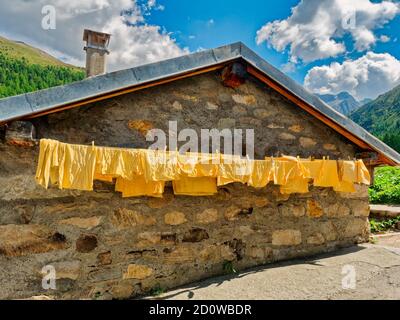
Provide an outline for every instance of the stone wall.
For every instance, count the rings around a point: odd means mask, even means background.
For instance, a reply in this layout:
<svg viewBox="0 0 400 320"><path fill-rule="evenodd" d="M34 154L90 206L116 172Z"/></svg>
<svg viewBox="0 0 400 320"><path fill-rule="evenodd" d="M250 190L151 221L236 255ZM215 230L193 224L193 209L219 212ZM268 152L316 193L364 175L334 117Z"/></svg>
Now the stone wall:
<svg viewBox="0 0 400 320"><path fill-rule="evenodd" d="M60 298L126 298L177 286L222 273L280 260L315 254L367 240L369 210L367 188L361 185L355 194L337 193L328 188L312 188L308 194L283 196L275 185L257 190L240 184L232 184L219 189L217 195L212 197L173 196L172 187L167 185L164 199L146 197L122 199L112 184L96 182L94 192L51 189L46 190L36 185L34 180L38 151L38 145L16 144L6 139L0 145L0 298L20 298L43 294ZM256 158L281 154L321 157L328 154L331 159L353 157L358 150L349 142L279 95L251 78L236 90L221 85L220 75L216 72L184 80L33 120L37 138L53 138L65 142L113 146L146 147L145 134L149 128L167 129L168 120L177 120L179 128L255 128L255 150ZM41 269L47 265L55 266L57 290L43 290Z"/></svg>

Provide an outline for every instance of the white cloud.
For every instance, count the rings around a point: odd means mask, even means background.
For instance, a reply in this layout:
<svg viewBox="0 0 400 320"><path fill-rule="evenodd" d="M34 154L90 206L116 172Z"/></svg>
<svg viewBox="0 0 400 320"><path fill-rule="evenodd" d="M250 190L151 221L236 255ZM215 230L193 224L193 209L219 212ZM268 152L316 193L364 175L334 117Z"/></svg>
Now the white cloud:
<svg viewBox="0 0 400 320"><path fill-rule="evenodd" d="M381 35L380 37L380 41L384 43L389 42L391 40L389 36L385 35Z"/></svg>
<svg viewBox="0 0 400 320"><path fill-rule="evenodd" d="M288 49L290 61L296 63L300 61L309 62L335 56L345 53L347 49L343 39L347 33L352 37L355 49L359 51L369 50L377 41L374 30L383 26L400 13L400 4L385 0L379 3L375 3L368 0L303 0L292 9L292 13L287 19L270 22L257 31L256 42L260 44L265 42L281 53Z"/></svg>
<svg viewBox="0 0 400 320"><path fill-rule="evenodd" d="M400 83L400 61L391 55L387 53L380 54L368 51L365 55L355 60L348 60L341 63L334 62L329 65L314 67L309 70L304 80L304 84L307 89L320 94L329 93L337 94L342 91L347 91L359 99L370 98L374 98L383 93L388 91Z"/></svg>
<svg viewBox="0 0 400 320"><path fill-rule="evenodd" d="M179 48L167 33L161 32L159 26L144 25L138 26L128 26L118 17L114 17L104 26L103 30L112 34L112 40L113 46L111 50L114 54L109 55L109 61L111 65L121 67L126 66L139 65L147 62L151 62L166 58L178 56L187 51Z"/></svg>
<svg viewBox="0 0 400 320"><path fill-rule="evenodd" d="M107 32L112 34L110 45L109 71L131 67L136 65L177 56L187 53L187 49L182 49L169 34L156 25L148 25L145 18L153 10L162 10L162 8L155 0L151 0L139 5L136 0L33 0L29 1L21 0L0 0L0 34L30 43L54 54L67 62L84 65L85 55L83 48L84 44L82 40L83 30L87 28ZM57 22L55 30L43 30L41 22L43 17L41 10L44 5L53 5L56 10Z"/></svg>

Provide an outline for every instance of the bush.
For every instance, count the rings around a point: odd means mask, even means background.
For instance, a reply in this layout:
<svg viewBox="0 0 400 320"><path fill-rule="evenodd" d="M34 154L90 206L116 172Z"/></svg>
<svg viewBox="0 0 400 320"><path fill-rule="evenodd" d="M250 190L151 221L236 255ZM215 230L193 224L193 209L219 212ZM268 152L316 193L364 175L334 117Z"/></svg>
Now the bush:
<svg viewBox="0 0 400 320"><path fill-rule="evenodd" d="M370 202L376 204L400 204L400 167L380 167L375 169L375 178L374 185L371 186L369 190Z"/></svg>

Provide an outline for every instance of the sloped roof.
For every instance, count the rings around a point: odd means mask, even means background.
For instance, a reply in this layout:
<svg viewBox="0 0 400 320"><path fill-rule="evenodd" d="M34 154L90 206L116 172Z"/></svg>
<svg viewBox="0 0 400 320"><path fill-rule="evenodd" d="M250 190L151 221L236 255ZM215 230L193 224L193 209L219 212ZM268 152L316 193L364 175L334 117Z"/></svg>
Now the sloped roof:
<svg viewBox="0 0 400 320"><path fill-rule="evenodd" d="M283 90L293 96L301 105L305 105L308 109L304 108L309 112L330 121L332 127L338 131L345 132L358 141L363 142L364 147L376 151L391 164L400 164L400 154L348 118L332 108L302 86L268 63L242 43L238 42L221 47L190 54L171 59L105 74L75 82L70 84L11 97L0 100L0 125L18 119L30 118L76 106L82 105L144 88L215 69L233 61L243 59L253 70L253 74L269 81L265 82L271 85L270 81Z"/></svg>

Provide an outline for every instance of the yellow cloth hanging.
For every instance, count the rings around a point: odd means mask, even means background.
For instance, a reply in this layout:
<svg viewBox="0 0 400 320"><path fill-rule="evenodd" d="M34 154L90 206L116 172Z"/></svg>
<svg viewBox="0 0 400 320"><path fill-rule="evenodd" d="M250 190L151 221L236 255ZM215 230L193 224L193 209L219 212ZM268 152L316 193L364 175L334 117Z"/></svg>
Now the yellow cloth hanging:
<svg viewBox="0 0 400 320"><path fill-rule="evenodd" d="M357 182L360 183L365 184L369 184L370 182L370 174L368 170L362 160L358 160L356 161L357 173Z"/></svg>
<svg viewBox="0 0 400 320"><path fill-rule="evenodd" d="M322 162L321 168L319 172L319 175L315 178L314 179L314 186L323 187L334 187L339 185L339 178L338 174L337 161L333 160L327 160L323 159Z"/></svg>
<svg viewBox="0 0 400 320"><path fill-rule="evenodd" d="M178 154L178 166L181 173L189 177L217 177L218 173L219 166L220 160L220 154L211 154L189 153L184 154Z"/></svg>
<svg viewBox="0 0 400 320"><path fill-rule="evenodd" d="M266 186L269 182L274 180L271 177L271 161L265 160L256 160L252 161L251 169L251 173L248 180L248 185L257 188L261 188Z"/></svg>
<svg viewBox="0 0 400 320"><path fill-rule="evenodd" d="M280 188L280 192L283 194L301 193L305 193L309 192L309 180L304 178L298 178L300 179L296 179L288 180L286 184L287 185L281 185Z"/></svg>
<svg viewBox="0 0 400 320"><path fill-rule="evenodd" d="M144 152L140 150L113 148L95 147L96 153L96 173L103 176L120 177L128 180L132 180L136 176L144 174Z"/></svg>
<svg viewBox="0 0 400 320"><path fill-rule="evenodd" d="M180 173L178 162L178 152L168 152L156 150L149 150L143 153L144 165L143 163L144 171L144 176L147 181L169 181L179 179Z"/></svg>
<svg viewBox="0 0 400 320"><path fill-rule="evenodd" d="M346 192L355 192L354 183L370 184L370 173L362 161L310 160L287 156L276 158L267 158L263 160L252 160L232 155L192 153L180 154L176 152L135 149L127 149L67 144L43 138L40 142L40 150L36 176L37 183L47 188L50 182L63 189L93 190L93 180L112 182L116 179L116 190L122 193L122 197L139 196L145 195L155 197L162 197L166 181L172 181L175 193L185 195L211 195L217 193L217 186L237 182L258 188L264 187L271 181L280 186L281 193L303 193L308 192L309 183L322 187L332 187L335 191Z"/></svg>
<svg viewBox="0 0 400 320"><path fill-rule="evenodd" d="M204 196L213 195L217 193L217 187L216 178L208 177L195 177L197 178L189 177L182 177L178 180L175 180L172 182L173 186L174 194L178 195L199 196Z"/></svg>
<svg viewBox="0 0 400 320"><path fill-rule="evenodd" d="M235 182L246 183L248 182L251 174L252 169L250 160L241 158L240 156L232 155L227 155L221 154L221 162L219 165L217 181L217 185L220 186Z"/></svg>
<svg viewBox="0 0 400 320"><path fill-rule="evenodd" d="M165 182L162 181L158 182L147 182L143 176L138 176L131 180L127 180L123 178L117 178L115 190L122 193L122 197L134 197L141 196L162 197L164 190Z"/></svg>
<svg viewBox="0 0 400 320"><path fill-rule="evenodd" d="M89 191L93 190L93 183L96 161L96 153L91 149L84 146L79 146L65 145L63 161L65 165L60 164L63 169L59 174L59 187L62 189L75 189Z"/></svg>

